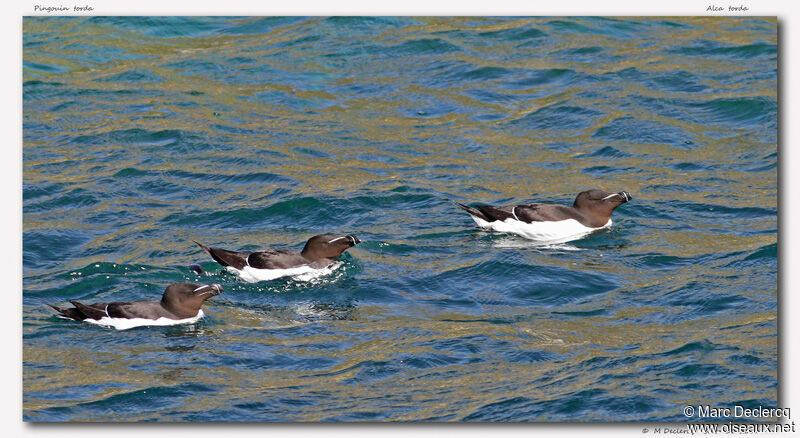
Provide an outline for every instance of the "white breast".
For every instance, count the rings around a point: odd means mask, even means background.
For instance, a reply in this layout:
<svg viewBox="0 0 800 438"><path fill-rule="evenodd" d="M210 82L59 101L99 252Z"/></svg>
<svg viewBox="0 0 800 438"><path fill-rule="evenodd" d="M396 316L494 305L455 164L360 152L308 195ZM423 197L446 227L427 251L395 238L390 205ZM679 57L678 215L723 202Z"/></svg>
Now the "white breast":
<svg viewBox="0 0 800 438"><path fill-rule="evenodd" d="M241 271L230 266L225 267L228 271L251 283L273 280L279 278L289 276L298 281L308 281L331 274L337 268L342 265L342 262L337 262L322 268L316 269L307 265L286 269L257 269L246 265Z"/></svg>
<svg viewBox="0 0 800 438"><path fill-rule="evenodd" d="M125 330L136 327L145 326L168 326L195 323L204 317L204 313L201 309L195 317L178 320L171 319L163 317L155 320L140 318L114 318L106 316L98 320L90 319L82 320L85 322L97 325L114 328L118 330Z"/></svg>
<svg viewBox="0 0 800 438"><path fill-rule="evenodd" d="M480 228L488 229L500 232L512 233L526 238L532 240L544 243L561 243L581 238L597 230L609 227L612 223L611 218L603 227L593 228L587 227L574 219L569 219L558 221L547 221L527 223L511 218L501 221L488 222L480 218L470 215Z"/></svg>

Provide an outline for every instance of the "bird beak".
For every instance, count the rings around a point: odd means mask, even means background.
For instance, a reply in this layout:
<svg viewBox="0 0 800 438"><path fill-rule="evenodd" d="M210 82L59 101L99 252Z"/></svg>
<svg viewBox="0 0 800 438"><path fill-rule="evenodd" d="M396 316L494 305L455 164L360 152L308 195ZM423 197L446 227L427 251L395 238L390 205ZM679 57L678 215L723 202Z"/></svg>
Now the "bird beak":
<svg viewBox="0 0 800 438"><path fill-rule="evenodd" d="M627 202L632 198L628 192L626 191L622 191L622 192L611 194L601 199L602 200L606 200L613 197L618 196L621 198L623 203Z"/></svg>
<svg viewBox="0 0 800 438"><path fill-rule="evenodd" d="M219 295L224 290L220 284L213 284L211 285L204 285L195 289L195 296L199 296L209 294L213 296Z"/></svg>

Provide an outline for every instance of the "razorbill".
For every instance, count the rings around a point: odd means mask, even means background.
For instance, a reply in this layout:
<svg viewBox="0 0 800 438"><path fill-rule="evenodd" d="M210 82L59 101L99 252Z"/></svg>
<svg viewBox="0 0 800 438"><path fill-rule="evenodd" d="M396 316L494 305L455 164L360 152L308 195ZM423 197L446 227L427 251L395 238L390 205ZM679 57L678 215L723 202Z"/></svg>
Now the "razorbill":
<svg viewBox="0 0 800 438"><path fill-rule="evenodd" d="M536 203L497 207L482 205L472 207L457 203L462 208L467 211L478 226L485 229L516 234L529 239L549 243L560 243L577 239L597 230L609 227L612 223L611 215L615 208L633 198L627 191L611 193L595 189L579 193L571 207L557 204Z"/></svg>
<svg viewBox="0 0 800 438"><path fill-rule="evenodd" d="M86 305L77 301L70 300L74 307L65 308L49 305L58 312L61 318L85 322L114 328L121 330L142 326L159 326L176 325L196 322L204 316L201 307L205 300L221 293L223 289L219 284L203 285L188 283L176 283L168 286L163 294L161 301L103 302Z"/></svg>
<svg viewBox="0 0 800 438"><path fill-rule="evenodd" d="M286 276L291 276L302 280L328 274L340 264L338 257L346 250L361 242L357 237L352 235L338 236L327 234L311 237L300 252L281 249L268 249L263 251L247 252L239 252L209 247L194 241L218 263L228 271L249 282L267 281Z"/></svg>

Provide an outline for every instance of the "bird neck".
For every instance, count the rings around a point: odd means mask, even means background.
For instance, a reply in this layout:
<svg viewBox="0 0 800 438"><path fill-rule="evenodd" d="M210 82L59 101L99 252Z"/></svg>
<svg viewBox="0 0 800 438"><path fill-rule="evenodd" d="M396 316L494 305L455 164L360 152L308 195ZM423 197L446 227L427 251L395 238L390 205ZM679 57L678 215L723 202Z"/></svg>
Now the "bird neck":
<svg viewBox="0 0 800 438"><path fill-rule="evenodd" d="M318 251L313 251L312 249L308 248L307 244L300 253L301 256L306 259L312 261L314 261L320 258L321 258L318 253Z"/></svg>
<svg viewBox="0 0 800 438"><path fill-rule="evenodd" d="M589 210L589 209L578 207L576 205L575 210L578 212L585 218L590 227L595 228L601 227L605 225L610 220L611 214L613 210L609 211L594 209Z"/></svg>
<svg viewBox="0 0 800 438"><path fill-rule="evenodd" d="M192 311L192 309L188 309L184 306L179 306L175 303L165 297L163 297L161 301L161 305L163 309L174 315L180 319L190 318L196 316L199 310L199 309Z"/></svg>

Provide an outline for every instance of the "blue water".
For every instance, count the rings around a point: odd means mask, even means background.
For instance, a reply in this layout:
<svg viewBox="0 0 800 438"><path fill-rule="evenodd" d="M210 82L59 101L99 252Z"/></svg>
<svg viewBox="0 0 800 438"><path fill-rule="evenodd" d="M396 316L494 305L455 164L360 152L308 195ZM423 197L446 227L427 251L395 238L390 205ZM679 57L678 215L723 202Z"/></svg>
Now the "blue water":
<svg viewBox="0 0 800 438"><path fill-rule="evenodd" d="M23 419L37 421L684 421L684 405L777 407L777 21L773 18L570 18L38 17L24 19L23 56ZM616 210L612 229L568 244L543 247L517 237L481 231L453 202L504 204L540 201L570 204L576 193L589 188L630 192L634 199ZM249 285L222 271L191 240L231 249L300 248L308 237L324 232L357 234L364 242L345 253L343 267L316 282L279 280ZM222 283L225 293L206 302L206 318L195 325L114 330L57 319L47 303L158 299L167 284L179 281ZM200 263L209 275L195 275L187 266Z"/></svg>

